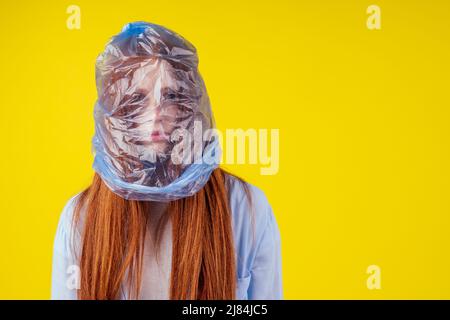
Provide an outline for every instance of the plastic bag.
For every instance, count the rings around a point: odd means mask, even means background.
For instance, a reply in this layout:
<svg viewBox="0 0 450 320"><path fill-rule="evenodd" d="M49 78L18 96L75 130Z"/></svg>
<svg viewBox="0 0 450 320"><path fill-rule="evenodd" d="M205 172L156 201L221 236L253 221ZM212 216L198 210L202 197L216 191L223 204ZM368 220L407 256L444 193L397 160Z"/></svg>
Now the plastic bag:
<svg viewBox="0 0 450 320"><path fill-rule="evenodd" d="M201 189L208 180L212 171L219 165L221 151L208 95L202 78L198 70L198 59L195 47L181 36L164 27L144 22L135 22L125 25L119 34L111 38L104 50L96 59L96 78L98 97L94 108L95 134L92 141L94 157L93 169L99 174L106 185L115 193L128 200L169 201L193 195Z"/></svg>

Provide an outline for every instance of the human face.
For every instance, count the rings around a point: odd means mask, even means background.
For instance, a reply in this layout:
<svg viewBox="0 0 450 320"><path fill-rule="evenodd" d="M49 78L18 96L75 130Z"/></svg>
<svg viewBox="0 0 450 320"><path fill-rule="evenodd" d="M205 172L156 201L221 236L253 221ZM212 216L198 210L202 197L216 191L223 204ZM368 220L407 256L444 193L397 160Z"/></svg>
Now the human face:
<svg viewBox="0 0 450 320"><path fill-rule="evenodd" d="M140 149L144 147L155 155L169 155L172 146L171 135L175 129L187 128L193 117L196 101L192 97L192 83L185 74L185 72L177 72L171 64L165 60L155 59L146 64L139 67L126 82L127 86L115 116L121 120L126 121L127 125L122 131L127 141L132 143Z"/></svg>

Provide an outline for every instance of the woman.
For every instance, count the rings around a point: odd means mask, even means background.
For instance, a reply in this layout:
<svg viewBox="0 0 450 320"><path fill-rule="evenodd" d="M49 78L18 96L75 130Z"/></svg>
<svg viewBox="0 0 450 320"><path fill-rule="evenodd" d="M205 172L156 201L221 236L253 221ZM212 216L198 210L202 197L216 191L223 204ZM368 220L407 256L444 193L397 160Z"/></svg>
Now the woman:
<svg viewBox="0 0 450 320"><path fill-rule="evenodd" d="M126 25L119 34L112 38L96 61L96 76L98 99L95 108L95 131L93 146L95 153L93 182L87 189L71 198L61 214L54 243L52 282L52 299L283 299L279 230L271 208L263 192L254 186L226 172L218 166L221 153L208 96L202 79L199 73L196 49L183 37L161 26L144 22L134 22Z"/></svg>

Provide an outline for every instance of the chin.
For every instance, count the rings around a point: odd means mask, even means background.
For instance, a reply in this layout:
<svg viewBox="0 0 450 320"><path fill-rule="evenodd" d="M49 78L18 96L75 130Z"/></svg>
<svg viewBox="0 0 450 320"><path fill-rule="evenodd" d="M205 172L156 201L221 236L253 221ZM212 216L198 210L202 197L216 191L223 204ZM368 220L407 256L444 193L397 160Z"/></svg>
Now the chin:
<svg viewBox="0 0 450 320"><path fill-rule="evenodd" d="M151 147L154 152L158 155L164 155L169 151L168 148L168 144L165 142L152 142Z"/></svg>

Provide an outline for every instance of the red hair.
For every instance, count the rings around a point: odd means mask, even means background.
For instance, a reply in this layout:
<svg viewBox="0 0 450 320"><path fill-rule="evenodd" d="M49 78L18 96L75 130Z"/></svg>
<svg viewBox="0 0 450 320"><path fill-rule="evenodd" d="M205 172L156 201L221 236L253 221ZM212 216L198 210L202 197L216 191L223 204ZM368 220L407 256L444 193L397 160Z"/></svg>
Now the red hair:
<svg viewBox="0 0 450 320"><path fill-rule="evenodd" d="M212 173L206 185L193 196L170 202L166 213L158 223L155 246L159 248L162 228L168 219L172 219L172 268L170 282L170 299L212 299L216 300L235 299L236 285L235 254L228 191L226 180L226 172L218 167ZM79 223L83 212L83 224L81 252L79 259L81 277L78 299L118 299L122 283L126 280L129 298L135 299L139 296L143 264L144 242L147 222L150 217L148 202L123 199L114 193L104 184L99 175L95 174L92 184L81 193L75 206L74 219L75 225ZM247 185L243 182L247 196L251 196Z"/></svg>

